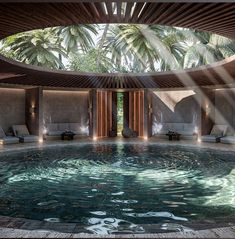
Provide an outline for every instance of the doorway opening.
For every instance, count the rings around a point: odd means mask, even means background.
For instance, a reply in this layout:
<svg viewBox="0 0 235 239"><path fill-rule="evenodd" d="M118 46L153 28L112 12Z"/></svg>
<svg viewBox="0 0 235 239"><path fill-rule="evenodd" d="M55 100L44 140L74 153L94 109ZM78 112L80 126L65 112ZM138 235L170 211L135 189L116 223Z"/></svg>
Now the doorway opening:
<svg viewBox="0 0 235 239"><path fill-rule="evenodd" d="M123 108L123 94L122 92L118 92L117 95L117 134L118 136L122 136L123 125L124 123Z"/></svg>

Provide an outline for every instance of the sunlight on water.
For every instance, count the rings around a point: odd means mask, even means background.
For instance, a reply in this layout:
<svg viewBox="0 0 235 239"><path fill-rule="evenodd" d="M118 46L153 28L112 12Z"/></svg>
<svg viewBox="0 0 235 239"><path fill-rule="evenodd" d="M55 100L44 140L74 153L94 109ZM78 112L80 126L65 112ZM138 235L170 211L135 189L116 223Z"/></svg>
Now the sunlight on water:
<svg viewBox="0 0 235 239"><path fill-rule="evenodd" d="M143 228L144 227L139 226L124 220L113 218L106 218L102 219L98 218L93 218L89 219L89 221L90 224L94 224L92 226L86 227L86 229L96 234L111 234L116 233L122 231L122 232L131 233L143 233L145 232Z"/></svg>
<svg viewBox="0 0 235 239"><path fill-rule="evenodd" d="M154 225L155 232L170 231L188 231L193 230L194 222L200 221L213 222L221 217L227 218L234 221L235 209L235 157L234 153L171 146L170 148L165 146L131 144L127 145L103 144L80 146L72 146L57 148L55 147L27 152L14 153L0 156L0 179L1 183L0 200L0 214L11 216L42 220L55 223L62 222L76 222L83 226L84 230L97 234L128 233L143 233L149 232L145 225Z"/></svg>
<svg viewBox="0 0 235 239"><path fill-rule="evenodd" d="M188 221L188 219L186 218L181 217L177 217L173 214L168 212L149 212L145 213L126 213L125 215L133 217L159 217L168 218L181 221Z"/></svg>

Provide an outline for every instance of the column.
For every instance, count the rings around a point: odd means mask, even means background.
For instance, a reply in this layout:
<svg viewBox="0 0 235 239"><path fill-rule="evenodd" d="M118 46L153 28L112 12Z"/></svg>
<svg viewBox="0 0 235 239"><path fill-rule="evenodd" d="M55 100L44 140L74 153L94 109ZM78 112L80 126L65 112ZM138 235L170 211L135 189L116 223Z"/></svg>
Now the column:
<svg viewBox="0 0 235 239"><path fill-rule="evenodd" d="M43 136L43 91L41 87L35 87L37 88L26 89L25 92L25 118L26 124L29 130L30 134L37 135L41 140Z"/></svg>
<svg viewBox="0 0 235 239"><path fill-rule="evenodd" d="M89 135L94 138L98 137L97 136L97 90L93 89L89 92Z"/></svg>
<svg viewBox="0 0 235 239"><path fill-rule="evenodd" d="M144 92L144 137L147 138L151 137L152 135L152 91L145 89Z"/></svg>
<svg viewBox="0 0 235 239"><path fill-rule="evenodd" d="M201 89L198 94L201 94L201 120L200 124L199 135L206 135L210 133L215 122L215 90L211 89Z"/></svg>

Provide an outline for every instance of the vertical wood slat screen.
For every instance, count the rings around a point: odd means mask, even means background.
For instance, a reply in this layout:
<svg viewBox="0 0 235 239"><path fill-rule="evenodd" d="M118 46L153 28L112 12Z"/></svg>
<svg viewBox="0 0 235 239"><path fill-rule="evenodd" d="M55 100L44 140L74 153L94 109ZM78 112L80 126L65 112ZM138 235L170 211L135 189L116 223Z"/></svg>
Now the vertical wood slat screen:
<svg viewBox="0 0 235 239"><path fill-rule="evenodd" d="M110 91L97 91L96 100L97 98L97 128L96 126L97 132L97 137L107 137L109 136L109 132L112 128L112 103L113 105L112 98L112 92Z"/></svg>
<svg viewBox="0 0 235 239"><path fill-rule="evenodd" d="M132 130L137 131L140 137L143 137L144 135L144 91L132 91L134 92L129 92L129 126Z"/></svg>

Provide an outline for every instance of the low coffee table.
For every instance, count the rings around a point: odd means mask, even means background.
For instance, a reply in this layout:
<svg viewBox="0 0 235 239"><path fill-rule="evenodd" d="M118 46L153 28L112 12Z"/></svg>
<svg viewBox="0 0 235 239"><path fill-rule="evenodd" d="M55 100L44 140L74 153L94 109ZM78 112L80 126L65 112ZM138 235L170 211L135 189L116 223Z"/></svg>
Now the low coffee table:
<svg viewBox="0 0 235 239"><path fill-rule="evenodd" d="M180 140L180 136L182 135L176 132L170 132L165 135L169 137L169 141L172 141L173 139L178 140Z"/></svg>
<svg viewBox="0 0 235 239"><path fill-rule="evenodd" d="M73 139L75 135L76 134L71 131L66 131L62 133L61 136L61 140L64 140L66 138L69 140L73 140Z"/></svg>

